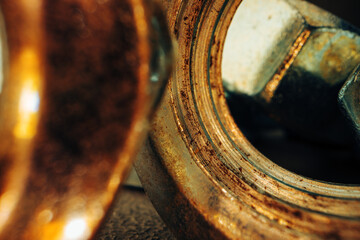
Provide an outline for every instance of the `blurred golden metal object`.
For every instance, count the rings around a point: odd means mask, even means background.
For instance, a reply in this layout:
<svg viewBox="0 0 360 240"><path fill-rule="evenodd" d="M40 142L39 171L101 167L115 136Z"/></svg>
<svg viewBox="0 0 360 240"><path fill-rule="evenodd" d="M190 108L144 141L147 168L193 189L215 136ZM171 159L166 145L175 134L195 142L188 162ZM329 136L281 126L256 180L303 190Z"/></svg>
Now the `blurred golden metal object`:
<svg viewBox="0 0 360 240"><path fill-rule="evenodd" d="M163 102L153 124L149 140L136 161L136 170L148 195L164 220L177 236L182 239L338 239L360 239L360 187L356 185L343 185L318 181L295 174L280 167L272 162L251 145L236 125L227 106L222 85L221 70L221 62L224 40L232 17L242 0L187 1L173 0L163 2L166 7L170 30L179 45L179 53L175 61L175 68Z"/></svg>
<svg viewBox="0 0 360 240"><path fill-rule="evenodd" d="M158 6L148 1L136 0L64 0L60 1L46 0L2 0L0 4L3 16L1 20L1 36L0 121L0 239L86 239L92 236L107 211L116 191L126 175L133 155L147 126L147 119L158 97L167 73L170 43ZM149 64L160 59L163 65ZM148 77L154 73L157 77L150 82Z"/></svg>

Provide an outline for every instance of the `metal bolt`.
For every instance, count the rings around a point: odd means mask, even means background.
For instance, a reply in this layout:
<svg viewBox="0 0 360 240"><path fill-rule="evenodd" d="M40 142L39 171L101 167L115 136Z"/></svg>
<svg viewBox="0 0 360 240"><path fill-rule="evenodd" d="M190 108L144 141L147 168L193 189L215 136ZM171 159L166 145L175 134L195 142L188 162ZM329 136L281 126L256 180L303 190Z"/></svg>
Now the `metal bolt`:
<svg viewBox="0 0 360 240"><path fill-rule="evenodd" d="M245 1L237 12L229 29L224 48L222 70L224 86L230 95L245 95L266 112L293 132L312 141L339 144L346 144L352 141L352 132L346 123L337 104L337 96L343 84L355 66L360 63L360 31L348 23L333 15L305 1L291 0L270 0L265 2L260 0Z"/></svg>

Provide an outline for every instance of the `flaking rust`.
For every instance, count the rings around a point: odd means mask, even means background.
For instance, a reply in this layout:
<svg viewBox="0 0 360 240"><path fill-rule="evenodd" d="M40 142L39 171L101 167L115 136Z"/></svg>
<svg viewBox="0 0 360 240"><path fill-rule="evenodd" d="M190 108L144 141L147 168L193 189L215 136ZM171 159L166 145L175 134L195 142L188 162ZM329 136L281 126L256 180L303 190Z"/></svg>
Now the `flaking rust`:
<svg viewBox="0 0 360 240"><path fill-rule="evenodd" d="M150 137L151 146L144 147L146 154L139 157L136 166L145 190L161 216L179 239L224 239L263 239L360 238L360 188L356 186L335 185L305 178L279 167L264 156L250 144L235 124L224 98L223 92L220 67L223 47L228 27L237 8L241 1L186 1L175 0L166 1L170 31L176 33L179 53L175 61L175 68L165 98L155 119ZM297 54L285 73L279 87L306 47L313 33L304 32L299 24L301 32L295 31L293 44L301 35L294 50ZM289 55L292 43L282 59Z"/></svg>

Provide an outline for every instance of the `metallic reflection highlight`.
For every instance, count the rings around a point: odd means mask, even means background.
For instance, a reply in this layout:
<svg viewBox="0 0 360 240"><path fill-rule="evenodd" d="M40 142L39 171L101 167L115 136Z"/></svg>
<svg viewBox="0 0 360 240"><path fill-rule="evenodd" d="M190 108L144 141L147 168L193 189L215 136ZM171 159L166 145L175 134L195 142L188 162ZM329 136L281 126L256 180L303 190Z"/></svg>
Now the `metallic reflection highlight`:
<svg viewBox="0 0 360 240"><path fill-rule="evenodd" d="M63 240L72 240L85 239L88 237L89 233L89 228L85 219L83 218L76 218L72 219L65 225L64 234Z"/></svg>
<svg viewBox="0 0 360 240"><path fill-rule="evenodd" d="M0 9L3 11L0 17L1 37L0 43L1 47L0 110L0 175L0 238L4 238L2 234L9 226L14 216L14 212L19 212L18 205L25 189L31 166L31 150L39 119L39 108L41 96L43 77L43 40L41 32L43 0L28 1L22 0L20 1L0 1Z"/></svg>
<svg viewBox="0 0 360 240"><path fill-rule="evenodd" d="M22 53L20 57L19 72L20 70L20 82L22 83L18 110L18 115L17 122L14 129L14 133L15 137L22 139L30 139L34 137L36 133L37 124L38 120L38 114L40 102L40 88L41 76L38 56L34 50L30 49L25 49Z"/></svg>

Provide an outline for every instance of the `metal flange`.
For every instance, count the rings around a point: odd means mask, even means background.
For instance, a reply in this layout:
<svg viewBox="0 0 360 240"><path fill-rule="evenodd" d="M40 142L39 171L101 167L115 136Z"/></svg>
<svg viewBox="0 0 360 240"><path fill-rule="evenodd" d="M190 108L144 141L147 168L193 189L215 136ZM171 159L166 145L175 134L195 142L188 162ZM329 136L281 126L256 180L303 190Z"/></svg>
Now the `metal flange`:
<svg viewBox="0 0 360 240"><path fill-rule="evenodd" d="M353 239L360 238L360 186L334 184L314 180L293 173L282 168L270 161L249 143L235 123L227 106L221 79L221 59L224 40L232 18L241 0L190 1L173 0L165 2L170 30L177 42L179 51L175 63L175 68L167 92L154 121L149 139L139 156L135 166L145 190L159 213L179 239L315 239L320 238L331 239Z"/></svg>

